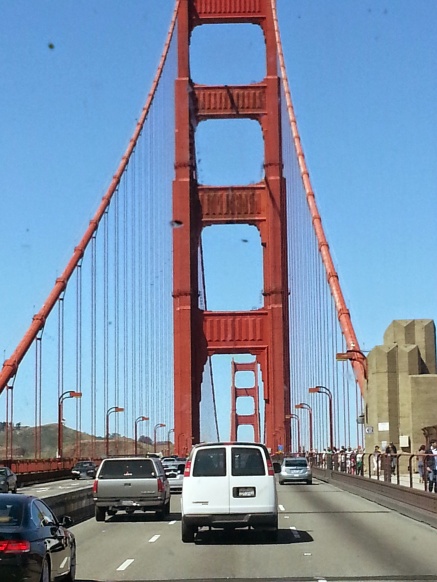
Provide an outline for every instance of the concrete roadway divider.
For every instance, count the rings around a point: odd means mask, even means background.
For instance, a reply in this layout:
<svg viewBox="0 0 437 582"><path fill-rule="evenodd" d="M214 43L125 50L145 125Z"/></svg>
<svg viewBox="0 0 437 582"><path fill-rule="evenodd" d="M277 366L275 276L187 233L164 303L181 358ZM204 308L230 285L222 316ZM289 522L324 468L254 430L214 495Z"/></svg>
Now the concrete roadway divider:
<svg viewBox="0 0 437 582"><path fill-rule="evenodd" d="M41 496L44 501L52 510L59 519L66 514L71 517L74 525L91 518L94 517L94 504L92 491L92 487L86 487L86 488L65 493L52 495L45 497Z"/></svg>

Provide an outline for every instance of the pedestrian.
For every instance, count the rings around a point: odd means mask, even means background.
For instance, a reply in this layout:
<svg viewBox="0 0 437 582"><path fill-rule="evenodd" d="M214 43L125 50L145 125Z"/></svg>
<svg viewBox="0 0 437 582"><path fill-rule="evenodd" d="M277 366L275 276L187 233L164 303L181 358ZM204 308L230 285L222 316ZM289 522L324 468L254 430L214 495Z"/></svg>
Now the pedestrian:
<svg viewBox="0 0 437 582"><path fill-rule="evenodd" d="M391 460L390 458L391 466L391 473L394 475L396 473L397 459L397 449L393 442L391 442L390 444L390 448Z"/></svg>
<svg viewBox="0 0 437 582"><path fill-rule="evenodd" d="M364 475L364 450L359 446L358 446L356 454L356 474L362 476Z"/></svg>
<svg viewBox="0 0 437 582"><path fill-rule="evenodd" d="M391 443L386 446L385 450L385 454L383 458L383 465L384 481L391 481L392 469L392 450Z"/></svg>
<svg viewBox="0 0 437 582"><path fill-rule="evenodd" d="M426 448L424 444L422 444L419 448L416 456L417 464L417 469L419 476L419 483L423 483L424 481L424 466L425 452Z"/></svg>
<svg viewBox="0 0 437 582"><path fill-rule="evenodd" d="M375 444L374 451L372 454L372 461L373 469L374 473L377 473L380 468L380 459L381 451L379 446Z"/></svg>
<svg viewBox="0 0 437 582"><path fill-rule="evenodd" d="M429 493L433 491L437 493L437 469L436 465L437 457L437 441L434 439L430 441L430 447L425 450L425 464L427 479L428 489Z"/></svg>

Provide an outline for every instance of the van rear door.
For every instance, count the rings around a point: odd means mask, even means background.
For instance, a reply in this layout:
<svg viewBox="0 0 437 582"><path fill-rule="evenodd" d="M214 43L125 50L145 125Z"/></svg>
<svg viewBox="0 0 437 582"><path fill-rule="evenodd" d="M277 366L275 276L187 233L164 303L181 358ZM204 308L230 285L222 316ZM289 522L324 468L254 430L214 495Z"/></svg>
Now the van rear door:
<svg viewBox="0 0 437 582"><path fill-rule="evenodd" d="M229 452L230 457L228 462L230 477L230 513L271 513L276 511L276 489L273 475L269 475L268 469L264 452L261 447L244 445L245 446L236 446L230 447Z"/></svg>
<svg viewBox="0 0 437 582"><path fill-rule="evenodd" d="M189 514L209 514L212 512L215 514L229 513L230 494L229 487L229 471L227 470L226 453L226 448L222 446L208 446L197 450L192 461L193 464L188 479L184 478L183 494L184 500L184 513Z"/></svg>

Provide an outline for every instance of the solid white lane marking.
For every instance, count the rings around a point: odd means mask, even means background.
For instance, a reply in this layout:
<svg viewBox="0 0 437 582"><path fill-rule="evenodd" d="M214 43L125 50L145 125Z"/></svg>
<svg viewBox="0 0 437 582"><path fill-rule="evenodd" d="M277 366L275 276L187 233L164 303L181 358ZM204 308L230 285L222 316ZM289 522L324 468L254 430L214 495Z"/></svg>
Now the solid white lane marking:
<svg viewBox="0 0 437 582"><path fill-rule="evenodd" d="M283 505L279 505L280 512L281 511L285 511L285 509Z"/></svg>
<svg viewBox="0 0 437 582"><path fill-rule="evenodd" d="M151 536L153 537L149 539L149 543L153 543L159 539L160 535L153 535L155 536Z"/></svg>
<svg viewBox="0 0 437 582"><path fill-rule="evenodd" d="M126 569L134 562L134 559L126 559L117 569L117 571L122 571Z"/></svg>

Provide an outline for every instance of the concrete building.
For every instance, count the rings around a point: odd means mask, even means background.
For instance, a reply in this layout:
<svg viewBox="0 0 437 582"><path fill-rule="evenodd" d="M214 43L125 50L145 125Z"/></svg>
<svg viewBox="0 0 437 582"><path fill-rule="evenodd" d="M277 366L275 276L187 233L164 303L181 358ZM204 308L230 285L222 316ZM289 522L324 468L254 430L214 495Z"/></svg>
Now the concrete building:
<svg viewBox="0 0 437 582"><path fill-rule="evenodd" d="M366 452L372 452L375 445L379 445L383 452L388 443L393 442L399 452L415 454L421 444L425 444L429 437L437 435L437 379L436 356L436 333L434 321L429 319L393 321L384 334L384 345L376 346L368 355L368 378L364 410ZM408 463L408 455L402 458L401 470L405 470Z"/></svg>

